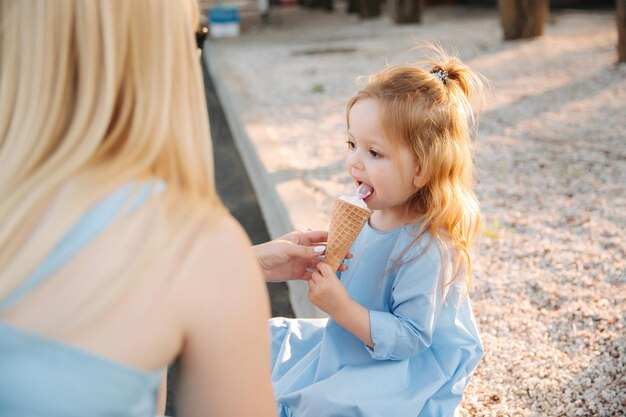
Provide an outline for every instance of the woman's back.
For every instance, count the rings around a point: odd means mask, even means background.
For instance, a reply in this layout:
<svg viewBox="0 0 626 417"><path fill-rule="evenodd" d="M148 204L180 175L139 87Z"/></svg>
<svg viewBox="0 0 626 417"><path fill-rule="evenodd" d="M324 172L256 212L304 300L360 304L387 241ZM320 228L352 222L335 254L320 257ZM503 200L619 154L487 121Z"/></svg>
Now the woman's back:
<svg viewBox="0 0 626 417"><path fill-rule="evenodd" d="M224 336L239 317L258 316L262 326L268 313L261 280L250 255L246 255L246 240L230 217L223 216L208 228L202 226L205 216L195 211L198 218L176 234L166 253L140 261L133 260L137 245L160 237L150 234L154 221L167 221L153 189L153 195L149 198L144 186L128 185L117 190L95 205L67 232L30 278L22 282L27 291L18 289L0 302L0 409L15 415L117 415L140 416L154 415L158 387L164 368L183 353L182 373L191 390L205 389L212 401L204 410L220 406L233 407L235 398L225 402L209 394L211 380L225 378L217 363L224 362L223 355L231 352L236 360L237 350L220 344L232 339ZM143 275L133 280L128 287L122 282L116 282L116 273L128 277L128 272L117 269L140 264ZM249 306L241 306L231 319L216 320L234 305L238 299L249 298ZM189 358L184 352L200 348L204 357ZM86 301L81 295L92 292L102 294L107 300L91 297ZM192 399L186 403L192 410L204 401ZM80 316L83 311L93 311L93 317L87 320ZM234 279L221 273L230 268L237 275ZM104 304L101 310L92 310L93 303ZM205 375L196 375L193 371L204 370ZM252 336L244 335L240 338L255 340Z"/></svg>

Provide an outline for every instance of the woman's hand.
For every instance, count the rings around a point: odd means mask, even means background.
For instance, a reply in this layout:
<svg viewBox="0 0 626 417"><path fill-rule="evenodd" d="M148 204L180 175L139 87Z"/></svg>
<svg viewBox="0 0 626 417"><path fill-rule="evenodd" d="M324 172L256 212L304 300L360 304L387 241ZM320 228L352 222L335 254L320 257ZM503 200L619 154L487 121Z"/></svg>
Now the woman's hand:
<svg viewBox="0 0 626 417"><path fill-rule="evenodd" d="M309 298L312 303L320 309L328 314L332 317L339 314L343 308L350 303L351 299L346 289L337 277L331 267L324 263L319 263L317 271L313 272L312 276L308 283L309 289Z"/></svg>
<svg viewBox="0 0 626 417"><path fill-rule="evenodd" d="M267 282L275 282L293 279L309 279L311 275L310 269L314 268L319 261L325 250L325 244L327 237L327 232L323 231L316 231L302 232L296 231L285 235L279 238L263 244L252 246Z"/></svg>

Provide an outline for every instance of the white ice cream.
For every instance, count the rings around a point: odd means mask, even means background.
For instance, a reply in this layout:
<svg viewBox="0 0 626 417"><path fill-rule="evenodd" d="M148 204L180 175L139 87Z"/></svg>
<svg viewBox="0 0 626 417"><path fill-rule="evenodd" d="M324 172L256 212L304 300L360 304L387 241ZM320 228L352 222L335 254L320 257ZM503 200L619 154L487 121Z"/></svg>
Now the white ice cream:
<svg viewBox="0 0 626 417"><path fill-rule="evenodd" d="M363 208L367 208L367 206L363 199L355 195L356 196L341 195L339 198L342 200L347 202L353 205Z"/></svg>
<svg viewBox="0 0 626 417"><path fill-rule="evenodd" d="M340 196L340 199L349 203L356 206L363 208L367 208L367 204L362 200L372 194L373 188L366 184L362 183L359 187L354 196L350 196L344 195Z"/></svg>

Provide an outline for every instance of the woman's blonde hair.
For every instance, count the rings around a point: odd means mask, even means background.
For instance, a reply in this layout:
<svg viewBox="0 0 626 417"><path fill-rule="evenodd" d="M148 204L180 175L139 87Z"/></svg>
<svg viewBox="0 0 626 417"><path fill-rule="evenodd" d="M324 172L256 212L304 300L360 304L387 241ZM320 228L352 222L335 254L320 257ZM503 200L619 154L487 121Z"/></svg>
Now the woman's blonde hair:
<svg viewBox="0 0 626 417"><path fill-rule="evenodd" d="M194 35L198 20L197 4L193 1L149 0L0 0L0 171L0 301L17 288L49 254L76 221L99 200L124 184L162 182L166 191L153 194L169 211L152 225L142 244L132 248L144 267L126 269L125 276L145 268L151 256L166 248L174 236L201 212L202 225L222 214L222 206L215 191L210 136L203 84Z"/></svg>
<svg viewBox="0 0 626 417"><path fill-rule="evenodd" d="M479 205L474 190L472 138L475 121L470 100L475 95L483 95L481 76L471 70L457 58L448 56L440 47L429 46L435 57L417 65L391 67L370 76L365 87L349 100L347 107L348 127L350 110L357 101L367 98L375 99L381 108L381 124L386 135L398 149L409 149L418 165L422 182L417 192L411 196L405 205L406 218L420 220L421 232L414 242L427 232L445 247L449 247L454 255L452 281L462 278L468 291L471 286L471 264L470 251L478 230L480 221ZM426 71L420 67L430 67Z"/></svg>

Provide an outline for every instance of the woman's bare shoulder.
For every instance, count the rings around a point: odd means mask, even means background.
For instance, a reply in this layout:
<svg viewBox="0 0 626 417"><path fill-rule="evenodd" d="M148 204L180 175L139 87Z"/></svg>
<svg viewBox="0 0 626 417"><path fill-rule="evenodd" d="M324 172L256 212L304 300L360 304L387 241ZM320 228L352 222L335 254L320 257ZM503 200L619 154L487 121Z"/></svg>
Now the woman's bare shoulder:
<svg viewBox="0 0 626 417"><path fill-rule="evenodd" d="M258 267L251 248L251 242L241 226L229 213L222 216L204 233L199 237L197 245L197 256L193 261L197 269L203 271L202 276L206 276L206 272L211 272L211 275L218 278L221 274L234 275L235 271L240 271L252 269L252 272L257 272Z"/></svg>
<svg viewBox="0 0 626 417"><path fill-rule="evenodd" d="M249 253L251 242L240 224L229 214L225 214L215 221L207 231L201 238L201 244L218 254L227 255L225 254L237 255L244 247Z"/></svg>
<svg viewBox="0 0 626 417"><path fill-rule="evenodd" d="M255 303L263 303L259 299L266 295L263 278L260 269L252 251L250 241L240 224L228 213L215 222L204 232L199 235L185 264L179 287L181 298L185 303L187 308L191 306L190 302L195 302L207 309L218 309L233 301L247 299ZM211 305L204 305L210 301Z"/></svg>

